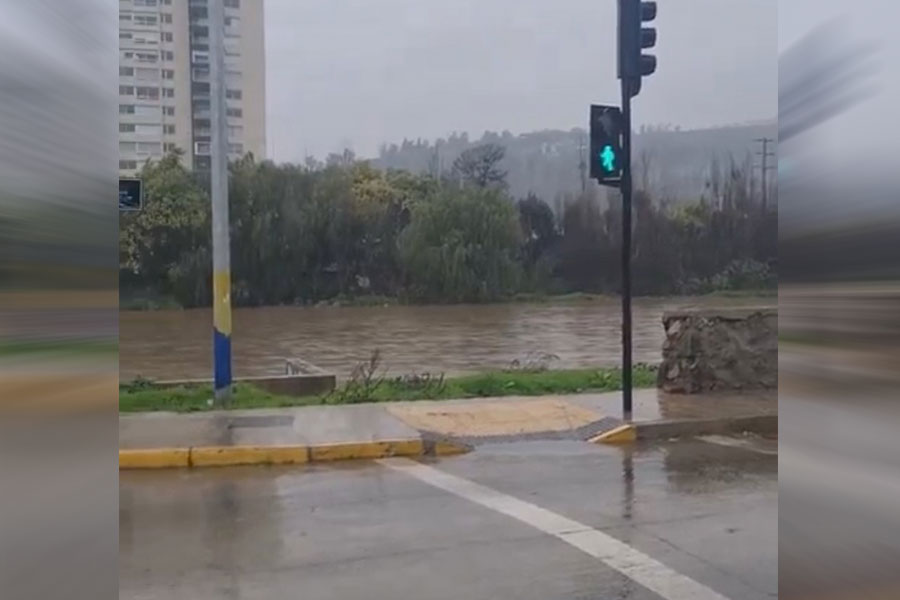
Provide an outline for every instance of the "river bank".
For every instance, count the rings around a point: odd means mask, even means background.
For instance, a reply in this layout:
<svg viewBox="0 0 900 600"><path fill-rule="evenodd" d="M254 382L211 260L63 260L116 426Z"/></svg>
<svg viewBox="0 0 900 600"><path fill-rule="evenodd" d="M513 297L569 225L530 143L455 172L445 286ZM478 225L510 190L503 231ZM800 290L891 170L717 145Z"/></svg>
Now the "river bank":
<svg viewBox="0 0 900 600"><path fill-rule="evenodd" d="M621 370L612 368L595 369L520 371L491 371L456 377L444 377L440 375L412 375L393 377L378 377L367 381L357 379L346 382L330 393L316 396L294 397L271 394L248 384L235 384L231 409L284 407L314 405L333 405L396 401L457 399L480 397L525 396L613 391L621 389ZM172 411L177 412L193 412L211 409L212 388L208 385L186 386L162 389L154 387L151 381L139 380L120 385L119 396L120 412ZM656 367L638 364L633 370L633 383L636 388L654 387L656 379Z"/></svg>

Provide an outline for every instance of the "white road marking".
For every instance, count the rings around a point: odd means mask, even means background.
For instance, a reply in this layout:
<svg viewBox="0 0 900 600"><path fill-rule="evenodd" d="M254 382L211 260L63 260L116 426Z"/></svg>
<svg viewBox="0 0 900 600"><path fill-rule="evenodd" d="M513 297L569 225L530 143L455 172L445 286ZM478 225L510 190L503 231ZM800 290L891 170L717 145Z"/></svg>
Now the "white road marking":
<svg viewBox="0 0 900 600"><path fill-rule="evenodd" d="M707 435L697 438L705 442L723 446L734 447L766 455L778 455L778 451L769 449L761 448L754 446L752 440L734 438L725 436L713 435Z"/></svg>
<svg viewBox="0 0 900 600"><path fill-rule="evenodd" d="M557 538L589 555L667 600L730 600L724 596L686 576L675 571L665 565L619 540L593 528L548 510L460 477L455 476L405 458L378 459L380 464L413 477L428 484L520 521Z"/></svg>

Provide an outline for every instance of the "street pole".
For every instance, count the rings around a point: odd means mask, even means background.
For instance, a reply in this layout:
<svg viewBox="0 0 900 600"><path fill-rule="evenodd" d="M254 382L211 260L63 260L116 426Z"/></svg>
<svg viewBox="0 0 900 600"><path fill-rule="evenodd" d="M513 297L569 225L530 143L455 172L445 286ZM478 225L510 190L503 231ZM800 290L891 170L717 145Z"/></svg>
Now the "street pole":
<svg viewBox="0 0 900 600"><path fill-rule="evenodd" d="M762 210L764 214L767 210L768 202L768 190L767 171L771 168L768 164L767 158L774 157L774 153L768 151L768 145L774 141L770 138L762 137L754 141L762 143L762 152L756 153L761 156L761 162Z"/></svg>
<svg viewBox="0 0 900 600"><path fill-rule="evenodd" d="M211 163L211 184L213 267L213 324L214 392L216 408L228 407L231 399L232 375L231 337L232 327L230 296L230 259L228 181L228 138L226 112L225 52L224 43L224 0L208 0L210 53Z"/></svg>
<svg viewBox="0 0 900 600"><path fill-rule="evenodd" d="M622 205L622 253L621 258L622 280L622 371L623 408L623 421L632 422L632 333L631 288L632 208L631 143L631 79L624 76L621 80L622 100L622 176L621 183Z"/></svg>

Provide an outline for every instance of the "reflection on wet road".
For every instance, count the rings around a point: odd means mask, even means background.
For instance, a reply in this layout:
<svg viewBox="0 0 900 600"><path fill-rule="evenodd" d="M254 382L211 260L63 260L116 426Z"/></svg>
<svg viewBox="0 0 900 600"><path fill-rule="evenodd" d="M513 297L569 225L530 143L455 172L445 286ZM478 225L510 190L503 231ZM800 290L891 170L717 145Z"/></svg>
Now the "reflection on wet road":
<svg viewBox="0 0 900 600"><path fill-rule="evenodd" d="M550 353L559 357L553 368L571 368L619 364L620 358L620 303L614 298L569 303L318 308L280 307L239 309L234 312L234 361L237 376L284 373L284 358L298 357L346 377L356 364L369 358L371 352L380 348L386 367L395 373L458 372L506 367L512 362L534 352ZM120 373L123 381L139 375L154 378L208 377L211 370L211 313L207 310L122 312L120 316ZM774 304L775 298L639 298L634 303L634 357L637 362L658 362L664 337L660 317L665 310L701 305L732 306Z"/></svg>
<svg viewBox="0 0 900 600"><path fill-rule="evenodd" d="M521 442L483 446L470 455L430 463L427 471L454 482L448 490L403 471L373 463L285 468L208 469L194 471L122 472L120 482L120 598L278 598L331 599L434 598L512 598L528 600L611 598L686 600L685 590L703 590L709 599L753 600L775 597L777 586L777 458L744 449L688 440L630 451L575 442ZM618 563L602 551L611 547L625 548L654 568ZM547 532L562 522L584 527L574 544ZM635 581L651 574L659 585L656 593Z"/></svg>

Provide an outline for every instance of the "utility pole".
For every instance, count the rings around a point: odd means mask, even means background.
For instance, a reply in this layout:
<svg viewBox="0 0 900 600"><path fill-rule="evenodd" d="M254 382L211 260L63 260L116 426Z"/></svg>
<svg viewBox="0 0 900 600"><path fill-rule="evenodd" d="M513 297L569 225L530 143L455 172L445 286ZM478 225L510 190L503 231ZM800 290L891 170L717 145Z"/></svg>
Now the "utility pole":
<svg viewBox="0 0 900 600"><path fill-rule="evenodd" d="M230 252L228 186L228 137L226 105L225 51L224 42L224 0L208 0L210 53L211 163L211 184L213 267L213 343L215 407L220 408L230 405L232 386L232 364L231 341L232 326L230 288Z"/></svg>
<svg viewBox="0 0 900 600"><path fill-rule="evenodd" d="M762 196L762 210L764 214L767 210L768 196L767 171L776 167L774 165L770 166L766 163L769 157L774 157L774 153L768 151L768 145L775 141L771 138L762 137L753 141L762 143L762 151L755 153L761 157L761 174Z"/></svg>

